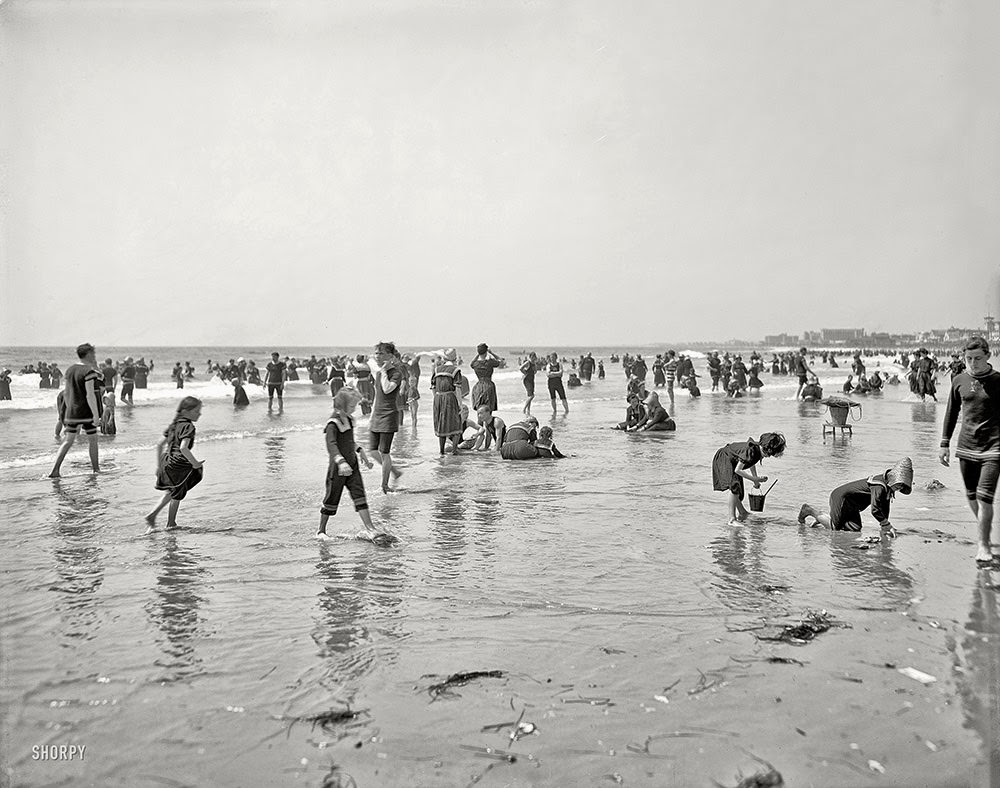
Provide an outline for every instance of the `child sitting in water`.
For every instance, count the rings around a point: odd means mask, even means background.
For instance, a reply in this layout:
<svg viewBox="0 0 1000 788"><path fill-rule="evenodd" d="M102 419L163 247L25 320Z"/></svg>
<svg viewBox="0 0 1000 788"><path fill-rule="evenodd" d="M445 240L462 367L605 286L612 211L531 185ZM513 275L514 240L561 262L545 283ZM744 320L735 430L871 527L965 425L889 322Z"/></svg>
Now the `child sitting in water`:
<svg viewBox="0 0 1000 788"><path fill-rule="evenodd" d="M619 430L628 431L644 420L646 416L646 411L638 395L634 393L630 393L627 398L628 405L626 413L626 419L613 428Z"/></svg>
<svg viewBox="0 0 1000 788"><path fill-rule="evenodd" d="M167 528L176 527L176 517L180 502L186 497L187 492L201 481L203 476L203 461L199 461L192 453L196 432L194 423L200 418L203 403L198 398L187 396L182 399L178 406L175 418L164 432L164 436L157 445L157 478L155 488L166 491L161 501L145 518L148 527L147 534L154 529L158 513L169 504Z"/></svg>
<svg viewBox="0 0 1000 788"><path fill-rule="evenodd" d="M103 410L101 418L100 430L102 434L112 435L116 435L115 406L116 397L113 389L105 389L103 396Z"/></svg>
<svg viewBox="0 0 1000 788"><path fill-rule="evenodd" d="M344 488L348 490L355 508L363 523L365 536L373 541L380 535L373 525L368 507L362 475L359 466L359 457L369 470L373 467L363 448L355 445L353 413L361 396L353 389L343 388L333 398L334 409L324 430L327 450L330 458L326 476L326 493L320 510L321 514L317 537L325 537L328 519L337 513Z"/></svg>
<svg viewBox="0 0 1000 788"><path fill-rule="evenodd" d="M546 425L540 428L537 441L534 443L538 458L553 458L560 459L566 457L556 447L553 440L553 431L551 427Z"/></svg>
<svg viewBox="0 0 1000 788"><path fill-rule="evenodd" d="M504 441L506 430L506 424L500 417L493 415L488 403L477 408L478 426L475 435L460 444L460 448L481 451L489 450L491 443L495 440L498 452Z"/></svg>

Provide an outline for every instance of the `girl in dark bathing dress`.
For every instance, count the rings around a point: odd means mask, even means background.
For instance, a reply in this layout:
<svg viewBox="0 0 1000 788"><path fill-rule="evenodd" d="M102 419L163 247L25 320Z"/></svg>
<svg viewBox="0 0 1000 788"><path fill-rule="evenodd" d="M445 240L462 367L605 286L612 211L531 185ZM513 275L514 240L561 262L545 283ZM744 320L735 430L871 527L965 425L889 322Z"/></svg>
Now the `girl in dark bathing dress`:
<svg viewBox="0 0 1000 788"><path fill-rule="evenodd" d="M756 475L756 465L765 457L780 456L785 448L785 438L779 433L763 433L758 442L749 437L746 442L732 443L719 449L713 460L713 489L728 492L728 502L729 524L742 523L749 514L742 502L744 495L744 479L752 481L757 488L769 477Z"/></svg>
<svg viewBox="0 0 1000 788"><path fill-rule="evenodd" d="M833 530L858 532L862 529L861 512L871 507L871 513L882 527L882 534L891 538L896 536L889 520L890 505L896 491L909 495L912 489L913 469L911 459L906 456L884 472L841 485L830 494L829 513L820 512L808 504L802 504L798 518L799 523L805 523L808 517L813 517L817 524Z"/></svg>
<svg viewBox="0 0 1000 788"><path fill-rule="evenodd" d="M169 504L167 528L176 527L176 517L180 503L186 496L187 492L201 481L203 476L203 463L190 452L194 444L196 431L194 423L201 417L202 401L189 395L180 401L175 418L164 432L164 436L157 446L158 466L156 489L165 491L162 501L145 517L148 528L147 533L155 528L157 514Z"/></svg>
<svg viewBox="0 0 1000 788"><path fill-rule="evenodd" d="M352 414L358 402L360 394L345 388L334 396L334 410L324 430L327 449L330 459L326 476L326 493L320 509L320 521L317 537L326 537L326 529L329 518L337 513L343 490L347 489L353 504L364 525L365 535L373 540L377 533L372 523L359 464L359 457L370 470L374 465L364 453L363 448L356 447Z"/></svg>
<svg viewBox="0 0 1000 788"><path fill-rule="evenodd" d="M643 417L638 420L635 424L627 429L631 431L676 431L676 424L660 403L658 394L654 391L648 394L644 402L648 409Z"/></svg>

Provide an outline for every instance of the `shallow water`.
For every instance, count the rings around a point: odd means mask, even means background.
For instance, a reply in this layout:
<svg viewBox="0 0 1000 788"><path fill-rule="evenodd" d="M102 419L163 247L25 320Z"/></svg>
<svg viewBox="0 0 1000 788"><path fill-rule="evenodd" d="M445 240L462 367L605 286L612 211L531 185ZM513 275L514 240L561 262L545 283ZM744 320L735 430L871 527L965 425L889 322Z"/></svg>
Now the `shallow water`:
<svg viewBox="0 0 1000 788"><path fill-rule="evenodd" d="M935 460L944 406L912 402L904 385L867 399L852 438L822 439L823 406L794 402L794 379L765 377L762 395L734 401L706 391L699 401L677 395L675 435L626 435L607 429L623 416L621 366L608 365L609 378L569 392L571 414L549 420L547 401L534 406L570 460L503 463L495 454L439 457L430 422L431 397L424 374L419 426L402 428L392 450L405 470L398 494L379 494L377 468L365 477L374 518L401 540L385 549L353 539L360 522L345 500L325 542L314 539L326 461L321 429L329 410L329 393L305 383L291 384L283 413L268 415L258 392L246 411L234 412L222 394L207 398L194 453L206 461L206 478L180 507L180 529L143 536L142 514L153 505L153 446L169 420L177 396L150 397L118 411L119 435L101 439L104 473L91 477L84 449L72 451L59 482L44 479L55 452L52 410L0 410L6 439L0 462L7 527L3 531L3 761L14 785L321 785L334 764L359 785L710 785L762 767L749 753L772 763L790 785L980 785L999 772L997 573L974 568L971 523L956 470ZM834 485L882 470L903 454L913 457L916 489L892 506L899 539L857 550L857 537L798 526L794 518L805 499L820 506ZM787 435L786 456L764 462L762 472L779 480L762 514L743 528L726 525L724 495L711 490L711 460L717 446L776 428ZM841 624L803 647L756 640L762 625L794 623L808 610L826 610ZM498 377L502 417L516 422L523 394L516 374ZM86 744L83 761L34 761L31 748L47 744ZM437 696L427 690L453 673L503 670ZM345 707L360 714L325 728L298 719ZM483 732L482 726L515 722L522 714L538 731L511 743L510 728ZM916 668L938 678L926 687L885 665ZM827 394L836 391L847 372L823 372ZM944 491L921 489L931 477L945 482ZM768 664L770 656L790 657L803 663Z"/></svg>

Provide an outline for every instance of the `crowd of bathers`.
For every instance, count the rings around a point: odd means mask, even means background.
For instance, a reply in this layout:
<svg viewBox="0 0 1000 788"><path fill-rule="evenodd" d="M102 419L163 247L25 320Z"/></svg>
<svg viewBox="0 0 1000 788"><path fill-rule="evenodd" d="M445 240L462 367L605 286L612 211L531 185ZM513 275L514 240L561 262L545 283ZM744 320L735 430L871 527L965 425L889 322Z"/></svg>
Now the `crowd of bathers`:
<svg viewBox="0 0 1000 788"><path fill-rule="evenodd" d="M371 524L358 463L374 466L362 447L355 445L353 412L362 403L370 416L368 450L381 467L383 493L401 474L392 461L391 446L408 408L415 428L420 397L421 358L431 361L432 424L442 456L450 443L452 454L464 449L487 451L494 445L504 461L566 457L555 445L552 427L542 427L530 411L536 374L544 371L554 417L559 399L567 415L569 411L563 380L563 362L554 351L543 361L533 352L518 361L527 398L521 421L509 425L495 413L499 407L493 373L505 363L483 342L470 364L476 383L470 387L454 348L403 355L392 342L379 342L371 359L364 355L311 358L303 363L312 382L329 384L334 407L325 429L329 460L320 529L324 535L327 519L335 513L346 488L370 536L379 536ZM979 523L977 561L994 562L990 543L994 495L1000 479L1000 374L991 367L989 344L981 337L974 337L947 367L951 374L940 454L942 465L950 462L950 442L961 412L962 424L956 451L969 503ZM127 358L115 365L109 358L99 368L94 347L86 343L76 349L81 363L69 366L57 406L66 434L50 476L58 477L63 460L81 429L89 436L92 470L99 471L96 436L103 410L114 407L116 378L121 375L124 401L128 404L141 366L144 383L153 366ZM626 378L627 416L616 428L632 432L673 432L677 425L659 399L659 389L667 389L672 404L675 381L693 397L700 396L692 360L669 349L652 361L653 390L646 390L647 364L640 354L620 358ZM194 397L184 397L158 448L157 486L165 495L146 520L153 528L159 510L170 506L169 524L174 522L180 501L201 479L201 465L192 452L202 402ZM831 497L829 514L804 504L799 516L835 529L858 530L865 500L890 536L888 508L895 492L909 493L913 466L905 457L890 468L838 488ZM721 447L713 462L713 487L729 494L730 523L742 522L748 514L743 505L744 479L752 482L756 491L767 478L757 474L756 465L765 457L780 456L786 445L780 433L766 433L758 439ZM284 382L297 378L298 361L273 353L261 376L254 362L235 358L226 365L208 363L208 370L240 388L244 381L260 381L281 404ZM760 389L764 359L754 352L747 367L740 356L711 352L706 360L714 389ZM796 397L815 398L818 382L811 366L816 357L803 347L796 353L772 354L771 374L796 374L800 383ZM907 352L895 360L908 371L912 391L936 397L935 375L942 366L922 347L911 361ZM571 373L587 380L604 377L604 362L588 353L570 361ZM868 378L863 359L869 354L859 351L853 355L852 371L868 384L880 374ZM173 373L179 386L194 370L177 364ZM835 353L820 353L830 368L838 366Z"/></svg>

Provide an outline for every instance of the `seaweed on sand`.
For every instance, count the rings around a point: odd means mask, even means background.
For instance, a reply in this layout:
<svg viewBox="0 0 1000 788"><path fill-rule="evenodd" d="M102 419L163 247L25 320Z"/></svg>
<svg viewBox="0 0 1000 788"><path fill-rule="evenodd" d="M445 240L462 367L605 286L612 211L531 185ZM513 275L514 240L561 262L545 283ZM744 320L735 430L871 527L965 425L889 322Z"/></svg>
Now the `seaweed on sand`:
<svg viewBox="0 0 1000 788"><path fill-rule="evenodd" d="M769 635L755 634L757 640L770 641L778 641L796 644L803 644L812 640L819 634L826 632L832 627L839 624L825 611L808 611L804 618L798 624L785 626L778 633Z"/></svg>
<svg viewBox="0 0 1000 788"><path fill-rule="evenodd" d="M451 688L465 685L476 679L485 678L501 678L505 675L503 671L497 670L489 670L487 671L477 671L461 672L449 675L444 681L433 684L427 688L428 694L434 699L444 696L452 696Z"/></svg>
<svg viewBox="0 0 1000 788"><path fill-rule="evenodd" d="M740 779L734 788L781 788L785 785L782 775L768 762L756 756L743 748L742 749L766 768L744 778L740 773ZM718 788L727 788L714 780L713 781Z"/></svg>
<svg viewBox="0 0 1000 788"><path fill-rule="evenodd" d="M353 721L366 714L366 711L354 711L349 708L342 709L333 709L315 714L293 718L293 722L310 722L313 728L318 725L325 731L330 732L334 732L335 726Z"/></svg>

